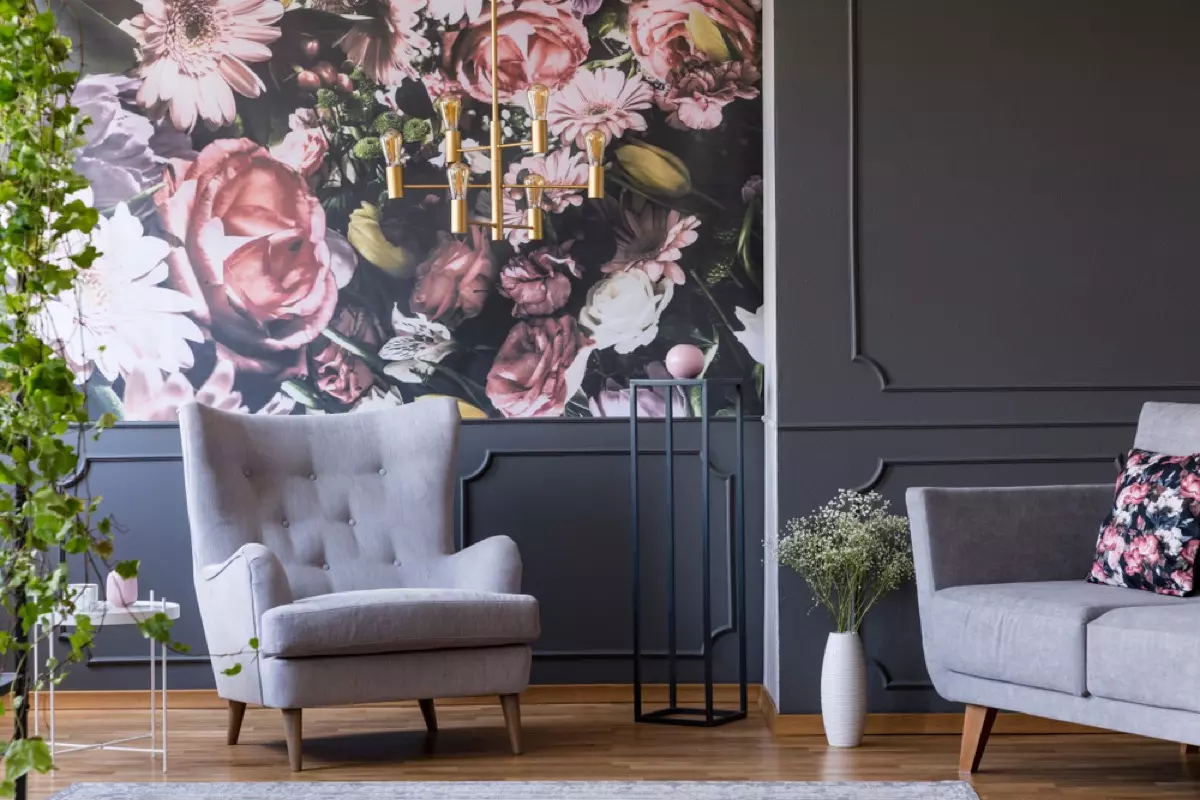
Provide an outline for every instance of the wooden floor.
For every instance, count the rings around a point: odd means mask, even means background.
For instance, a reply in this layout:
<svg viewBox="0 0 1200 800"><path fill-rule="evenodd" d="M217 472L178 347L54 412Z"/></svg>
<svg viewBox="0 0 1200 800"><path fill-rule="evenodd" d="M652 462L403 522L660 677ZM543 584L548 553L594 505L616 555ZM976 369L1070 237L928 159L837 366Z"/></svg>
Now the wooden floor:
<svg viewBox="0 0 1200 800"><path fill-rule="evenodd" d="M834 751L816 737L773 738L758 713L746 721L710 730L632 724L627 705L529 705L524 709L525 755L509 756L499 704L486 707L439 707L441 730L435 740L427 740L417 707L320 710L305 713L305 771L295 775L288 770L280 712L249 709L239 746L225 745L225 712L193 710L172 711L168 781L501 780L858 780L915 781L956 779L957 736L886 736L869 738L860 750ZM974 785L985 800L1024 800L1028 798L1110 798L1114 800L1200 798L1200 756L1182 761L1176 744L1116 735L998 736L993 737ZM60 756L58 774L33 778L30 797L41 800L77 781L159 781L165 778L146 755L91 751ZM58 714L58 737L75 741L115 737L146 724L144 713L75 711Z"/></svg>

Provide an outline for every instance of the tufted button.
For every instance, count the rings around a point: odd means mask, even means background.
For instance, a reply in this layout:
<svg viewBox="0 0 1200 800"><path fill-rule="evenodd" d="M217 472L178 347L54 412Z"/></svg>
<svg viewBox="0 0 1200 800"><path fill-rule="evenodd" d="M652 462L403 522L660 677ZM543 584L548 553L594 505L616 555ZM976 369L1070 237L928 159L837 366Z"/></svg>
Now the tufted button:
<svg viewBox="0 0 1200 800"><path fill-rule="evenodd" d="M401 566L401 560L397 559L393 561L393 565L397 567Z"/></svg>
<svg viewBox="0 0 1200 800"><path fill-rule="evenodd" d="M356 526L356 524L357 524L355 519L352 518L348 520L348 524L352 527Z"/></svg>
<svg viewBox="0 0 1200 800"><path fill-rule="evenodd" d="M388 474L385 468L380 468L378 472L380 476Z"/></svg>
<svg viewBox="0 0 1200 800"><path fill-rule="evenodd" d="M244 468L242 472L243 476L248 478L252 474L250 469L248 468Z"/></svg>
<svg viewBox="0 0 1200 800"><path fill-rule="evenodd" d="M322 565L322 569L326 571L327 571L331 568L330 567L328 563L326 563Z"/></svg>
<svg viewBox="0 0 1200 800"><path fill-rule="evenodd" d="M315 473L310 473L308 477L310 481L316 481L317 479L317 475L316 477Z"/></svg>
<svg viewBox="0 0 1200 800"><path fill-rule="evenodd" d="M286 529L290 527L290 523L288 520L284 519L281 524L282 524L282 527Z"/></svg>

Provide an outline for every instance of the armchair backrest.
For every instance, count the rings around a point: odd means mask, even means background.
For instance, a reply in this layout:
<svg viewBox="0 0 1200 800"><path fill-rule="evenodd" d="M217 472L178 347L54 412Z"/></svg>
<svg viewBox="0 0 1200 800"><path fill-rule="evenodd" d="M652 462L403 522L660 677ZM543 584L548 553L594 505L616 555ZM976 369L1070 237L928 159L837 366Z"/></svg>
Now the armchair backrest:
<svg viewBox="0 0 1200 800"><path fill-rule="evenodd" d="M223 562L246 544L259 543L272 550L285 568L294 598L342 591L422 585L433 561L453 551L452 504L459 418L454 400L437 398L390 410L337 415L275 417L228 413L192 403L179 412L194 569Z"/></svg>
<svg viewBox="0 0 1200 800"><path fill-rule="evenodd" d="M1148 402L1143 405L1133 446L1144 450L1176 456L1184 456L1200 453L1200 405L1174 403Z"/></svg>

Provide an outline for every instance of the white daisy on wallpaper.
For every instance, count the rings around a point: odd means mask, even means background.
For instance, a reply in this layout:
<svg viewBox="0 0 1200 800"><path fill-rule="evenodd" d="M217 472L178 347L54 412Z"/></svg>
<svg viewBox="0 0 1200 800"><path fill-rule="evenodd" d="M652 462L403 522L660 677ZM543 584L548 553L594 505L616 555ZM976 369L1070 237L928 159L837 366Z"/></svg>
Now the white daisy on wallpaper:
<svg viewBox="0 0 1200 800"><path fill-rule="evenodd" d="M138 368L172 373L192 367L193 355L189 342L203 343L205 334L187 314L195 310L193 301L182 293L162 285L167 279L169 245L161 239L144 235L143 223L120 203L109 218L101 217L91 242L101 254L88 269L79 271L74 291L65 292L47 304L40 322L47 342L58 350L78 377L85 380L95 368L110 382Z"/></svg>

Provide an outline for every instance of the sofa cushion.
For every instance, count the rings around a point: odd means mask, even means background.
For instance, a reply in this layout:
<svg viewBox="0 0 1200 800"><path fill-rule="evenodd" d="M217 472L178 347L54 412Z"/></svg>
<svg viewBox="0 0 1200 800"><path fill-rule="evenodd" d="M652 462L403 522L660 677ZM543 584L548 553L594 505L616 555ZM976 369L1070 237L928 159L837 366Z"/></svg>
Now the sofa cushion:
<svg viewBox="0 0 1200 800"><path fill-rule="evenodd" d="M927 657L946 669L973 676L1083 696L1087 693L1086 630L1089 622L1114 609L1132 606L1188 604L1190 600L1075 581L994 584L953 587L936 592L926 600L922 621L927 643Z"/></svg>
<svg viewBox="0 0 1200 800"><path fill-rule="evenodd" d="M523 644L534 642L540 633L538 603L532 596L445 589L378 589L311 596L267 611L262 617L260 651L264 656L291 658L296 657L385 653Z"/></svg>
<svg viewBox="0 0 1200 800"><path fill-rule="evenodd" d="M1200 713L1200 694L1193 688L1200 684L1200 600L1190 600L1169 608L1122 608L1105 613L1089 624L1087 634L1087 685L1089 693L1095 696L1141 704Z"/></svg>
<svg viewBox="0 0 1200 800"><path fill-rule="evenodd" d="M1192 592L1194 563L1200 544L1200 455L1174 456L1134 448L1129 453L1124 470L1118 480L1112 508L1100 527L1094 562L1087 579L1091 582L1172 595L1184 595Z"/></svg>

